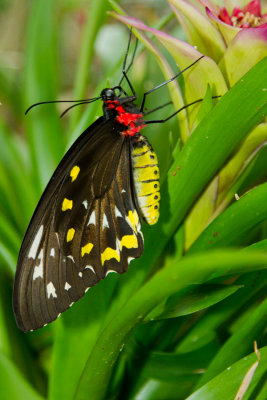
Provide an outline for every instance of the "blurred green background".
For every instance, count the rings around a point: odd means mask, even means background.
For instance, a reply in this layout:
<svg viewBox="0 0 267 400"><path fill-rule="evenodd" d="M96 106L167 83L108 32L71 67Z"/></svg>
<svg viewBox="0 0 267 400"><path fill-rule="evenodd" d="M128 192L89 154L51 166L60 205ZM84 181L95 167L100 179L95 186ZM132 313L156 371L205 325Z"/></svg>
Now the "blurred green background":
<svg viewBox="0 0 267 400"><path fill-rule="evenodd" d="M204 118L212 108L211 94L207 92L199 112L193 141L180 152L179 127L175 118L163 125L151 126L144 132L158 154L162 185L162 218L156 228L144 226L145 253L124 276L110 276L91 291L56 322L36 332L24 334L17 329L12 310L12 284L21 241L38 200L53 171L68 147L102 112L100 103L75 108L60 120L59 116L66 104L37 106L25 117L24 112L32 103L48 100L87 98L97 96L104 87L116 85L121 77L121 68L129 35L128 28L105 12L114 9L108 1L78 0L0 0L0 316L0 399L111 399L166 400L233 399L247 371L257 359L252 353L254 339L261 348L262 360L245 399L267 399L267 354L266 347L266 276L266 245L267 190L265 181L267 173L265 138L257 152L249 154L238 174L229 175L225 202L219 202L209 222L213 221L203 232L184 258L184 223L192 205L202 194L210 181L240 150L245 135L264 120L266 109L263 104L264 63L245 79L245 89L240 85L233 88L209 118ZM168 4L163 0L124 1L119 4L128 14L139 18L149 26L160 27L174 36L186 41L185 33L174 17ZM138 96L165 80L154 56L141 43L130 76ZM151 96L147 105L150 109L170 100L168 88L163 88L159 95ZM178 66L165 48L157 43L168 64L176 73ZM208 128L217 140L205 147L205 137ZM175 109L175 105L159 111L156 118L163 118ZM225 131L223 124L235 120L238 128ZM175 177L179 164L186 167L183 177ZM238 191L240 196L253 189L235 204L233 194ZM243 107L243 96L248 93L248 108ZM200 205L199 213L206 212L205 204ZM183 77L179 82L183 93Z"/></svg>

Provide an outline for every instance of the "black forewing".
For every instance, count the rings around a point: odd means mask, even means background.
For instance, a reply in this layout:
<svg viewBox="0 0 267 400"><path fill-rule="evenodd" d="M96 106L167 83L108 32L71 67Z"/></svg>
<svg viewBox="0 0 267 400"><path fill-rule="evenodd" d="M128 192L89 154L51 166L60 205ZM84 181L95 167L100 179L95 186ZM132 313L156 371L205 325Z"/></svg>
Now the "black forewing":
<svg viewBox="0 0 267 400"><path fill-rule="evenodd" d="M131 178L130 148L128 139L120 135L118 126L114 120L106 121L101 117L79 137L61 161L44 192L32 218L21 247L15 279L13 299L13 306L18 326L25 331L38 328L52 321L75 301L82 297L88 288L94 285L112 271L121 273L127 270L130 259L138 257L142 254L143 246L139 217L137 215Z"/></svg>

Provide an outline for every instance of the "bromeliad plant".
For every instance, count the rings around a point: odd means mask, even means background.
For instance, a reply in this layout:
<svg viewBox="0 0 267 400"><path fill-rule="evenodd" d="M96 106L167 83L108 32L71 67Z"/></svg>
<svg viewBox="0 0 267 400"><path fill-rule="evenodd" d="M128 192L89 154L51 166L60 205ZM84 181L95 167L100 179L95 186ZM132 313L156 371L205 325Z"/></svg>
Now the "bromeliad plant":
<svg viewBox="0 0 267 400"><path fill-rule="evenodd" d="M216 62L214 69L220 69L228 89L232 87L244 74L262 59L267 56L267 30L266 15L261 13L260 0L254 0L248 3L242 8L235 2L227 2L228 10L224 7L219 7L211 2L199 0L198 7L194 7L195 2L186 2L182 0L170 0L170 4L176 16L183 26L187 34L188 41L199 50ZM208 187L205 194L200 200L200 207L197 203L187 220L187 230L186 249L190 246L205 226L227 206L242 183L242 174L244 174L248 164L266 142L267 124L263 122L253 129L244 141L240 149ZM203 215L203 204L206 211Z"/></svg>
<svg viewBox="0 0 267 400"><path fill-rule="evenodd" d="M228 25L219 18L227 12L225 8L219 8L207 2L199 2L205 3L207 16L201 13L201 9L194 7L191 3L180 0L170 0L170 4L175 14L187 33L188 40L191 45L164 33L148 27L140 21L122 16L117 18L144 31L151 32L155 35L171 54L179 66L183 68L202 54L207 56L193 71L189 71L184 74L185 82L185 96L177 95L180 99L176 104L180 107L183 102L189 103L198 98L204 97L208 86L213 96L225 94L248 70L262 59L267 56L267 24L263 24L265 17L261 15L259 2L249 3L242 12L246 16L250 11L250 21L252 17L252 11L256 12L257 28L248 29L236 26ZM246 137L239 150L221 170L208 186L203 194L192 209L185 222L185 236L184 249L188 249L207 225L231 202L240 186L248 169L248 165L264 145L267 138L267 123L262 121ZM204 114L200 112L198 116L193 112L189 113L187 120L183 115L178 116L180 125L181 139L185 142ZM219 17L214 17L215 10ZM237 8L232 12L237 14ZM225 113L229 112L226 108Z"/></svg>
<svg viewBox="0 0 267 400"><path fill-rule="evenodd" d="M245 28L228 25L219 18L223 13L216 6L202 2L170 1L171 6L188 35L188 43L157 29L152 29L139 20L125 16L121 10L114 16L134 28L136 34L158 62L166 80L177 73L151 39L151 35L158 39L182 70L202 55L206 57L185 73L181 88L176 81L168 85L175 110L197 99L204 99L202 103L178 114L179 126L175 120L169 126L163 125L158 132L146 132L159 155L163 188L159 223L153 229L144 227L145 253L122 277L111 276L89 291L85 297L52 325L32 334L24 335L17 330L12 316L10 285L22 236L42 187L62 155L65 137L55 109L41 109L27 118L28 147L8 128L1 117L0 173L1 213L1 320L0 385L4 398L51 399L175 399L215 399L228 400L236 395L239 387L256 358L252 353L254 339L258 342L261 358L245 398L255 395L265 399L266 387L262 385L262 378L267 372L267 352L264 341L267 301L261 301L266 284L267 249L265 224L267 217L266 151L264 146L267 134L265 119L267 113L266 68L266 27ZM44 98L56 98L56 44L54 37L58 28L53 1L41 0L34 4L29 25L24 93L27 105ZM92 41L101 25L105 1L98 1L89 11L84 33L75 91L77 98L82 98L86 82L85 70L91 65L86 46ZM79 119L75 113L70 125L76 126L71 138L83 131L94 119L97 112L95 105L89 106ZM156 99L159 107L162 101L160 94ZM165 151L170 138L170 150ZM234 196L237 192L240 198L237 202ZM113 75L120 72L121 64ZM229 16L236 16L228 9Z"/></svg>

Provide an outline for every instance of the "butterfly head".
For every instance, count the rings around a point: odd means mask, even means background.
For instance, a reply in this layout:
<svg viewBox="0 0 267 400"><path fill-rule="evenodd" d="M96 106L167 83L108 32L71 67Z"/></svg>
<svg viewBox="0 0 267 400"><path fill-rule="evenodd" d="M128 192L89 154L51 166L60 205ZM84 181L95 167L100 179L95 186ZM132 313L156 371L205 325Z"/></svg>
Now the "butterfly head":
<svg viewBox="0 0 267 400"><path fill-rule="evenodd" d="M134 103L134 100L136 100L136 96L127 96L127 95L120 86L114 86L116 87L103 89L100 95L103 101L103 106L104 116L106 120L112 119L118 121L121 127L121 133L125 136L134 136L138 137L140 131L145 125L143 118L143 113L138 109ZM122 94L125 94L125 96L121 97Z"/></svg>
<svg viewBox="0 0 267 400"><path fill-rule="evenodd" d="M117 99L115 98L118 97L115 92L116 91L116 87L114 88L106 88L101 91L100 95L104 103L105 102L111 100Z"/></svg>

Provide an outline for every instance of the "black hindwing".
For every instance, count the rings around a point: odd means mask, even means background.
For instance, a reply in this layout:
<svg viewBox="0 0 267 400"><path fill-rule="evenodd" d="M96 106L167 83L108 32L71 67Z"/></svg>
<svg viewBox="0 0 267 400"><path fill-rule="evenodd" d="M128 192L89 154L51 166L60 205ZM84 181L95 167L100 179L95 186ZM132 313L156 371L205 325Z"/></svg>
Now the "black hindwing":
<svg viewBox="0 0 267 400"><path fill-rule="evenodd" d="M121 135L116 121L112 120L105 121L102 116L78 138L64 157L55 172L46 188L36 209L24 238L20 251L13 293L13 306L18 326L24 331L37 329L54 320L74 302L81 298L88 289L111 272L125 273L131 259L140 257L143 251L143 241L140 229L141 225L132 179L129 138Z"/></svg>

